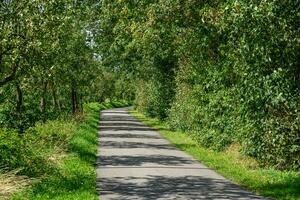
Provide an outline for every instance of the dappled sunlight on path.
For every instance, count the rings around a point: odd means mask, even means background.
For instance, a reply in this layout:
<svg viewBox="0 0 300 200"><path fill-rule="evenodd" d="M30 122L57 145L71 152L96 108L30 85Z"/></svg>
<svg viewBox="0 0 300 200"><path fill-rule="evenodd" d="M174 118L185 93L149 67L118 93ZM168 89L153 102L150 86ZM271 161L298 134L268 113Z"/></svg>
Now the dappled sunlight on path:
<svg viewBox="0 0 300 200"><path fill-rule="evenodd" d="M164 199L168 200L172 199L176 200L191 199L204 199L219 200L223 199L244 200L259 200L265 199L247 191L225 179L190 156L179 150L162 137L156 131L140 122L136 119L128 114L127 108L109 110L102 112L99 139L99 146L97 160L97 189L100 194L102 200L143 199L147 200Z"/></svg>

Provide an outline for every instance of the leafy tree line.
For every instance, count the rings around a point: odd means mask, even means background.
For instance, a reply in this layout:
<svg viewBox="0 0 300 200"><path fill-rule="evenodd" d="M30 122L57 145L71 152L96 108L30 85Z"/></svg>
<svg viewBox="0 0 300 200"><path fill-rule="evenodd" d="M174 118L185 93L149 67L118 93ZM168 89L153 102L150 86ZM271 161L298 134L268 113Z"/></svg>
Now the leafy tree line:
<svg viewBox="0 0 300 200"><path fill-rule="evenodd" d="M209 0L205 1L193 0L176 0L172 1L158 0L150 0L144 1L130 0L113 1L103 0L100 4L99 20L93 31L104 65L125 73L136 81L136 98L135 103L137 108L151 116L160 118L165 121L173 128L188 132L200 144L212 149L221 151L232 144L239 144L242 152L255 158L263 165L275 167L281 169L300 169L300 126L299 59L300 47L299 28L300 20L299 16L300 6L299 1L289 0L284 1L276 0Z"/></svg>
<svg viewBox="0 0 300 200"><path fill-rule="evenodd" d="M125 76L111 72L103 68L95 51L95 44L91 30L96 21L93 16L97 10L97 5L94 1L50 0L21 1L11 0L2 0L0 4L0 128L17 128L21 133L38 121L44 121L57 118L63 114L71 112L75 113L81 111L84 102L93 101L103 102L108 98L130 98L124 94L127 89L123 86L117 78L124 77L123 81L127 80Z"/></svg>
<svg viewBox="0 0 300 200"><path fill-rule="evenodd" d="M151 116L164 120L174 129L182 130L191 134L199 144L215 150L222 151L232 144L239 144L242 152L255 158L263 165L284 169L299 169L300 153L299 68L299 2L291 0L282 1L276 0L220 0L216 1L180 0L169 1L157 0L84 1L66 0L44 0L26 1L4 0L0 2L0 128L18 129L21 133L38 122L56 118L67 113L75 113L81 111L83 103L91 101L104 101L108 99L130 99L134 97L137 108Z"/></svg>

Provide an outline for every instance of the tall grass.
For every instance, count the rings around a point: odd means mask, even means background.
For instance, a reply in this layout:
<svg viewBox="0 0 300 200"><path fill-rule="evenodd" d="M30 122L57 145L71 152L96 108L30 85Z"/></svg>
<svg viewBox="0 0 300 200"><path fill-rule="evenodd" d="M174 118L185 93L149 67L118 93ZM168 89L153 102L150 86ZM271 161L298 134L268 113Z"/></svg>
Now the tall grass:
<svg viewBox="0 0 300 200"><path fill-rule="evenodd" d="M33 128L29 129L24 135L19 135L13 131L3 130L0 135L1 138L0 143L1 159L0 163L2 167L7 172L18 168L17 176L24 175L34 180L29 188L27 185L24 190L13 195L10 199L19 200L23 200L28 199L32 200L60 199L64 200L69 199L98 199L95 183L96 181L96 171L95 169L97 145L97 136L99 120L100 115L99 111L107 108L126 106L127 102L112 102L103 104L93 103L84 105L84 115L74 118L67 118L48 122L44 124L38 124Z"/></svg>

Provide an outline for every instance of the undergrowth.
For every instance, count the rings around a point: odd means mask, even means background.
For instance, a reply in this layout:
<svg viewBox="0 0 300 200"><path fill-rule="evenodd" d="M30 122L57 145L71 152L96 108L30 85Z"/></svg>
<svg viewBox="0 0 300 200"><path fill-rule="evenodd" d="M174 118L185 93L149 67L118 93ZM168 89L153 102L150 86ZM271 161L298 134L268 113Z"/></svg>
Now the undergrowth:
<svg viewBox="0 0 300 200"><path fill-rule="evenodd" d="M131 114L148 125L155 128L157 130L167 139L177 147L191 155L227 178L240 185L248 189L261 195L280 200L300 200L300 175L299 171L282 171L270 168L262 168L255 160L240 153L240 145L233 145L224 151L222 152L213 151L198 145L198 143L187 133L175 131L171 131L168 126L157 119L148 117L136 111L131 111Z"/></svg>
<svg viewBox="0 0 300 200"><path fill-rule="evenodd" d="M36 199L42 200L43 199L98 199L95 183L96 181L96 172L95 168L97 145L97 136L100 110L124 106L128 104L123 101L119 101L101 104L95 103L85 104L83 116L78 116L74 119L70 117L64 119L49 121L44 124L38 124L34 127L29 129L23 134L16 133L12 130L0 130L0 165L6 174L13 170L18 170L16 176L23 177L25 176L31 179L31 186L23 187L23 191L16 192L11 198L15 200ZM7 195L12 195L8 192Z"/></svg>

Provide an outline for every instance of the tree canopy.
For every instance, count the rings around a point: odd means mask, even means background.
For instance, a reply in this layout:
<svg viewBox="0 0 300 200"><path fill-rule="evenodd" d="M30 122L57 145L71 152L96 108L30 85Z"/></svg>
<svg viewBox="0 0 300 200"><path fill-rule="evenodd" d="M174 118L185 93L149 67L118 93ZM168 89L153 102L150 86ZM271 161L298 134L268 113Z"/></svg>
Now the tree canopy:
<svg viewBox="0 0 300 200"><path fill-rule="evenodd" d="M171 128L189 132L202 146L221 151L233 144L238 144L244 154L254 157L263 165L284 169L300 169L300 111L299 64L300 40L299 19L300 3L294 0L209 0L205 1L193 0L144 0L93 1L57 0L31 0L27 1L3 0L0 5L0 126L4 128L14 128L22 132L38 121L44 121L58 117L64 114L80 112L83 103L91 101L103 102L108 99L122 99L133 100L136 107L150 116L159 118L169 124Z"/></svg>
<svg viewBox="0 0 300 200"><path fill-rule="evenodd" d="M299 168L300 157L299 90L299 24L299 13L300 5L298 1L231 0L209 1L188 0L166 1L159 0L137 1L124 1L102 1L100 18L98 31L96 35L103 61L108 66L115 69L119 69L132 74L136 81L136 97L135 104L137 108L151 116L160 118L168 123L172 128L181 130L191 133L201 145L216 150L223 150L233 143L240 144L244 153L258 159L261 164L281 168Z"/></svg>

